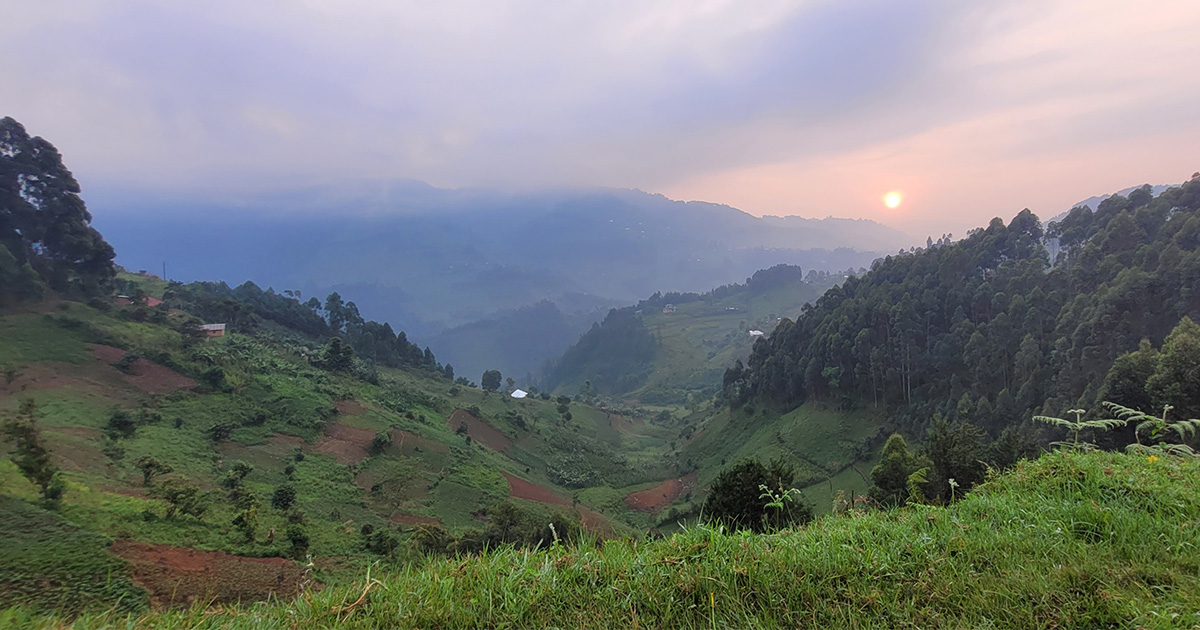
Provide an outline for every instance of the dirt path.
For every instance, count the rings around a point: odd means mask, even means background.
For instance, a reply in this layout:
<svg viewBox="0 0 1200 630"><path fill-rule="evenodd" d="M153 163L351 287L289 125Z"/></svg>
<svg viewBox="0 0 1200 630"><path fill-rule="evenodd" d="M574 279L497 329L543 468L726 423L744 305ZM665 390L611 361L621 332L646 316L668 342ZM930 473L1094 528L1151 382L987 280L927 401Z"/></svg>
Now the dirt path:
<svg viewBox="0 0 1200 630"><path fill-rule="evenodd" d="M155 545L128 540L118 540L109 547L112 552L130 562L135 582L149 592L154 606L163 607L189 605L197 601L207 603L227 603L265 600L271 596L286 599L299 595L304 577L304 569L292 561L281 558L252 558L186 548Z"/></svg>
<svg viewBox="0 0 1200 630"><path fill-rule="evenodd" d="M646 513L654 513L659 511L676 500L680 496L694 489L698 480L698 474L694 472L677 479L667 480L649 489L630 493L625 499L627 505L633 510Z"/></svg>
<svg viewBox="0 0 1200 630"><path fill-rule="evenodd" d="M479 442L489 449L499 452L504 451L512 445L512 441L498 430L462 409L456 409L446 420L451 429L457 431L459 427L465 424L467 428L467 434L474 440Z"/></svg>

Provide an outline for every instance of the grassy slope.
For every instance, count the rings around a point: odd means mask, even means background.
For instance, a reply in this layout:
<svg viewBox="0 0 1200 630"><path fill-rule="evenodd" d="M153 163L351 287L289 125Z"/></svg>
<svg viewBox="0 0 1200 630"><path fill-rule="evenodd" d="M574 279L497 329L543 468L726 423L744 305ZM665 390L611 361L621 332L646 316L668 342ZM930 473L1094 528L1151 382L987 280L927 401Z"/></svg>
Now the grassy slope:
<svg viewBox="0 0 1200 630"><path fill-rule="evenodd" d="M27 311L0 315L0 413L13 413L23 398L34 398L42 434L70 485L60 513L66 523L91 530L98 554L108 539L121 538L256 556L285 554L288 544L281 534L270 544L264 542L269 528L281 533L288 527L284 513L270 508L270 495L278 485L295 484L315 557L340 557L339 565L358 565L378 557L364 553L358 530L364 524L408 532L388 519L400 516L434 518L455 532L479 528L478 512L507 499L508 487L501 471L554 488L550 469L567 453L581 454L573 464L596 470L598 484L642 484L678 475L664 443L650 426L648 438L621 435L611 428L608 413L572 402L570 422L560 417L553 401L518 400L469 388L455 388L445 379L417 371L381 369L378 385L314 369L287 347L270 341L276 330L261 340L234 334L188 351L168 324L138 323L120 317L121 309L105 312L77 303L46 303ZM139 352L194 378L210 363L223 366L231 387L223 391L179 391L154 395L140 389L115 367L93 355L88 343L99 343ZM209 493L208 510L201 519L184 516L164 519L165 503L148 495L134 461L151 454ZM383 453L347 465L322 452L326 432L338 425L366 430L365 435L393 429L417 435L419 440L391 446ZM237 460L255 466L244 485L260 500L257 542L246 542L230 523L238 514L218 485ZM477 408L480 416L514 443L503 455L454 432L446 419L458 408ZM7 459L7 444L0 444L0 520L10 517L18 504L32 510L33 490ZM589 506L609 517L612 530L620 535L648 527L653 518L627 511L621 502ZM148 416L131 438L106 438L104 424L115 409ZM214 443L206 433L215 424L229 421L239 424L227 441ZM557 487L558 494L569 499L574 491ZM354 408L339 412L342 399ZM520 428L515 416L523 416L527 429ZM295 466L290 481L284 468ZM0 562L0 571L16 567Z"/></svg>
<svg viewBox="0 0 1200 630"><path fill-rule="evenodd" d="M825 409L808 403L782 416L765 409L742 408L737 410L703 408L684 421L695 427L695 438L682 449L682 457L699 468L701 487L710 483L722 467L751 456L764 460L780 457L795 465L797 472L796 486L804 489L806 498L818 513L827 513L837 492L862 495L868 490L870 470L875 465L882 442L885 418L877 412L866 410L850 413Z"/></svg>
<svg viewBox="0 0 1200 630"><path fill-rule="evenodd" d="M702 391L711 396L720 386L724 371L738 359L746 360L754 341L748 331L757 329L768 333L773 330L779 317L793 317L803 304L819 297L821 290L810 284L796 284L762 292L755 292L745 288L719 299L710 299L680 304L674 313L667 313L648 307L643 311L642 320L647 329L660 340L650 375L641 388L628 394L644 403L683 403L690 392ZM577 381L560 384L557 391L573 395L583 387L587 376L580 376Z"/></svg>
<svg viewBox="0 0 1200 630"><path fill-rule="evenodd" d="M363 586L335 587L291 603L209 611L197 609L130 618L115 612L82 617L76 627L237 628L337 627L342 628L436 627L887 628L1087 628L1110 627L1187 628L1200 624L1200 461L1095 452L1049 454L986 483L957 504L944 508L912 507L894 511L827 517L800 531L761 536L696 529L661 541L590 544L531 553L503 549L480 557L439 560L380 576L382 582L357 606L345 607L359 598ZM11 610L0 614L0 626L53 627L54 623Z"/></svg>

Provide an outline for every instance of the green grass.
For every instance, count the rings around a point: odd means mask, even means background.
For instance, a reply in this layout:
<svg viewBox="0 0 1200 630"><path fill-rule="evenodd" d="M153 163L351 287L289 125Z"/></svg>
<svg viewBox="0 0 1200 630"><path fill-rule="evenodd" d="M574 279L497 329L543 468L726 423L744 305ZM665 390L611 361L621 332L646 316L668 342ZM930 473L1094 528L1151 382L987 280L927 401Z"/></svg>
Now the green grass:
<svg viewBox="0 0 1200 630"><path fill-rule="evenodd" d="M133 585L125 562L107 552L108 539L93 532L79 529L60 516L17 498L0 496L0 597L0 607L20 605L33 610L70 614L92 605L113 606L114 601L118 610L139 610L145 606L145 592ZM12 627L4 622L4 615L0 612L0 627Z"/></svg>
<svg viewBox="0 0 1200 630"><path fill-rule="evenodd" d="M69 363L83 363L88 357L87 348L83 345L84 334L77 330L65 329L49 316L31 313L24 313L0 317L0 361L0 369L15 369L35 361L57 361ZM75 306L77 310L84 307Z"/></svg>
<svg viewBox="0 0 1200 630"><path fill-rule="evenodd" d="M614 628L1186 628L1200 625L1200 461L1099 453L1051 453L984 484L961 501L944 509L919 507L822 519L799 531L760 535L696 528L660 541L594 541L538 552L501 549L480 556L437 560L371 575L380 580L359 606L346 607L363 593L363 585L335 587L292 602L208 611L194 609L130 617L117 612L86 614L77 620L76 627L230 628L555 627ZM38 627L53 624L24 612L10 612L0 619L12 627Z"/></svg>
<svg viewBox="0 0 1200 630"><path fill-rule="evenodd" d="M700 466L700 485L707 485L722 468L748 456L766 460L781 456L795 465L798 471L797 484L803 487L821 482L842 472L857 462L865 462L871 458L870 441L883 427L883 418L870 412L850 413L824 409L812 404L807 404L781 416L764 409L715 410L703 423L704 433L683 451L683 456Z"/></svg>

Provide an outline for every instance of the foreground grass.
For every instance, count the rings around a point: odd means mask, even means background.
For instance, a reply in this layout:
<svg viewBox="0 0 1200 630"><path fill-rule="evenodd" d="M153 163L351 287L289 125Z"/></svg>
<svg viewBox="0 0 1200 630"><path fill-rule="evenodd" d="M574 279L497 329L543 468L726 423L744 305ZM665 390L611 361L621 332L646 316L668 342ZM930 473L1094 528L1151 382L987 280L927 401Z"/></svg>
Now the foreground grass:
<svg viewBox="0 0 1200 630"><path fill-rule="evenodd" d="M364 586L326 589L289 603L262 604L215 611L198 608L137 616L111 612L77 617L75 628L130 627L177 628L609 627L686 628L738 627L887 628L1089 628L1112 627L1187 628L1200 627L1200 462L1105 453L1055 453L993 480L956 505L826 518L801 531L759 536L698 528L662 541L594 543L530 553L507 549L476 557L437 560L383 574L358 605ZM1 627L58 627L61 622L11 610L0 614Z"/></svg>

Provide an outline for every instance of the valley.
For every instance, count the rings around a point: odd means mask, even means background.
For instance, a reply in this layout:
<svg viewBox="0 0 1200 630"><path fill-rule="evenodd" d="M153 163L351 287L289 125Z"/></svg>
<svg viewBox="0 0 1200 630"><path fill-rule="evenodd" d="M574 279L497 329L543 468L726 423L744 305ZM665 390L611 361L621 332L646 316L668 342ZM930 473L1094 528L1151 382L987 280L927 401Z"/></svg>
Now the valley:
<svg viewBox="0 0 1200 630"><path fill-rule="evenodd" d="M1145 622L1168 610L1189 624L1197 590L1191 532L1199 512L1194 485L1200 416L1200 173L1176 187L1138 187L1074 208L1047 225L1031 212L866 261L867 251L765 246L814 238L831 245L846 221L750 217L730 208L625 191L512 198L538 208L503 238L470 237L480 249L465 254L426 232L503 231L475 193L419 188L431 208L457 208L462 217L361 219L297 221L267 239L250 227L262 214L225 224L171 252L218 271L254 268L292 288L226 283L219 274L184 282L117 265L123 259L94 226L79 187L51 145L7 117L0 128L0 422L0 625L18 627L96 626L227 627L243 623L361 626L679 626L915 623L1054 627ZM895 237L870 222L850 226L867 243ZM644 243L618 229L650 216ZM430 270L453 260L474 261L445 275ZM677 265L701 241L708 252ZM172 231L149 220L140 230Z"/></svg>

